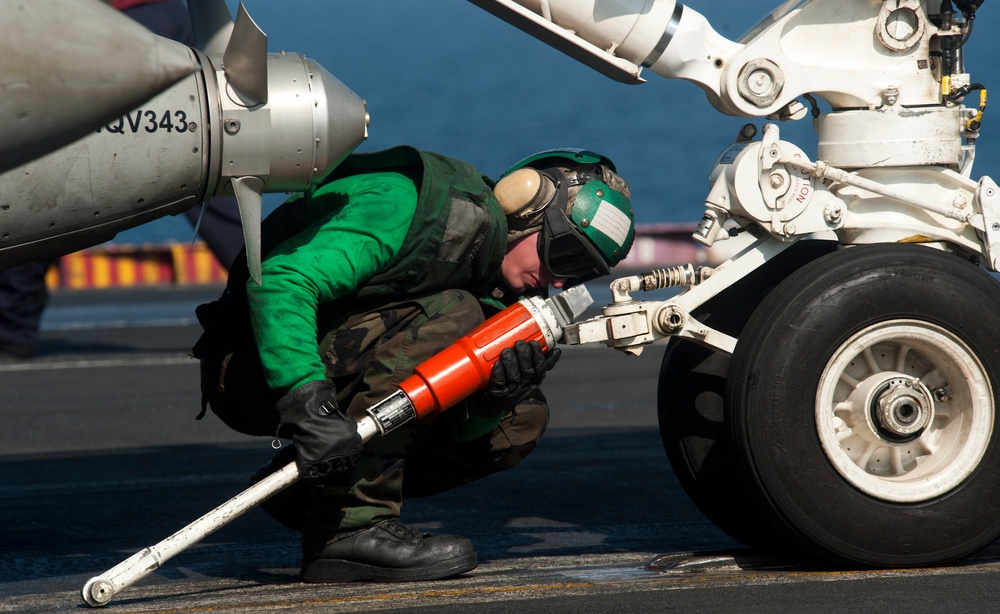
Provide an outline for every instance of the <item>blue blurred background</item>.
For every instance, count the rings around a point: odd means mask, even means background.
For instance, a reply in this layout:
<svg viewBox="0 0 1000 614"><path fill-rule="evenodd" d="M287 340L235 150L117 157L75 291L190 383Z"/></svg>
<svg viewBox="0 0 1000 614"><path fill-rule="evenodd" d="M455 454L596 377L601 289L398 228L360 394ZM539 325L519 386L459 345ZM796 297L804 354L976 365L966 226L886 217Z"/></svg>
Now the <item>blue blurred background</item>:
<svg viewBox="0 0 1000 614"><path fill-rule="evenodd" d="M644 71L645 85L625 85L604 77L464 0L244 0L249 13L269 37L269 51L294 51L313 58L367 101L371 118L370 137L357 151L372 151L404 143L468 160L486 174L496 177L515 161L535 151L560 146L587 147L612 158L632 187L638 222L695 222L700 216L713 160L748 120L762 126L763 121L724 116L713 109L697 86ZM781 3L776 0L691 0L685 4L706 16L718 33L735 40ZM973 38L966 47L966 66L973 78L989 87L1000 83L1000 66L994 59L1000 6L987 1L979 12ZM166 218L120 234L115 243L189 241L193 231L183 218ZM1000 175L1000 110L987 111L974 175ZM815 155L815 139L810 120L782 123L782 138L798 143L809 155ZM284 198L272 194L266 202L270 209ZM238 2L227 0L234 16Z"/></svg>

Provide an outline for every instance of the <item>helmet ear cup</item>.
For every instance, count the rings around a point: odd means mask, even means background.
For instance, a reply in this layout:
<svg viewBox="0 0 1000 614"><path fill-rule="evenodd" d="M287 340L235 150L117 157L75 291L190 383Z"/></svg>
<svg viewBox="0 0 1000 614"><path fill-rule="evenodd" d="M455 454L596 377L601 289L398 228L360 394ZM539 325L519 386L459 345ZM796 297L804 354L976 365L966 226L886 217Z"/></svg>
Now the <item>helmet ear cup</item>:
<svg viewBox="0 0 1000 614"><path fill-rule="evenodd" d="M549 203L555 197L558 190L552 178L533 168L521 168L503 177L496 185L493 191L496 198L506 215L521 218L529 217Z"/></svg>

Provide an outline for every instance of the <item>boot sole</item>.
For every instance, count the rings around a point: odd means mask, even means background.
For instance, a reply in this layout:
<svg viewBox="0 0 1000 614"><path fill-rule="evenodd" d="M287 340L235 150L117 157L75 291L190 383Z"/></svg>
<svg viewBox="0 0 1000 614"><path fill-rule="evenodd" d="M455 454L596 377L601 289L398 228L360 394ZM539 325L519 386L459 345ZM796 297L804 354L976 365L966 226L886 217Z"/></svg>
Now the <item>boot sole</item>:
<svg viewBox="0 0 1000 614"><path fill-rule="evenodd" d="M305 582L318 583L339 583L361 581L386 582L405 582L437 580L451 577L474 569L479 563L475 552L470 554L421 567L401 568L392 568L376 566L339 559L317 559L303 565L302 578Z"/></svg>

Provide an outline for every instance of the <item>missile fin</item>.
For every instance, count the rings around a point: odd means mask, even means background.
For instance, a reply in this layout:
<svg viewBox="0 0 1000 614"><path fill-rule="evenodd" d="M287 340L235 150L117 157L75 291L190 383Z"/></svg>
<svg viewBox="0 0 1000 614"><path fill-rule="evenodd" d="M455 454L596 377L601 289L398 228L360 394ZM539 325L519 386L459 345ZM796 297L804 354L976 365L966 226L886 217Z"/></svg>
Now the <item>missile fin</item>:
<svg viewBox="0 0 1000 614"><path fill-rule="evenodd" d="M188 8L194 33L196 48L211 56L221 56L225 51L233 32L234 22L224 0L187 0Z"/></svg>
<svg viewBox="0 0 1000 614"><path fill-rule="evenodd" d="M230 83L244 99L248 107L266 103L268 99L267 72L267 36L252 19L241 2L234 28L223 58L225 72Z"/></svg>
<svg viewBox="0 0 1000 614"><path fill-rule="evenodd" d="M261 270L261 229L263 180L257 177L250 176L233 178L232 183L239 208L245 241L249 272L251 277L256 283L261 284L262 275Z"/></svg>

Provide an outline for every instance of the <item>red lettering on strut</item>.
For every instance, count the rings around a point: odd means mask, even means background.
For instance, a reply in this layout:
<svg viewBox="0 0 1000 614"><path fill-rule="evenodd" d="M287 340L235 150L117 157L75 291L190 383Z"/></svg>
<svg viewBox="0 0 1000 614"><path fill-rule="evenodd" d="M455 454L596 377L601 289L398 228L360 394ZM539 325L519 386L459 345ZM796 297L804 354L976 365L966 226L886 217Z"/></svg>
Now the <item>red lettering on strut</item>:
<svg viewBox="0 0 1000 614"><path fill-rule="evenodd" d="M811 191L808 185L806 185L800 188L799 193L795 200L800 204L805 203L809 196Z"/></svg>

